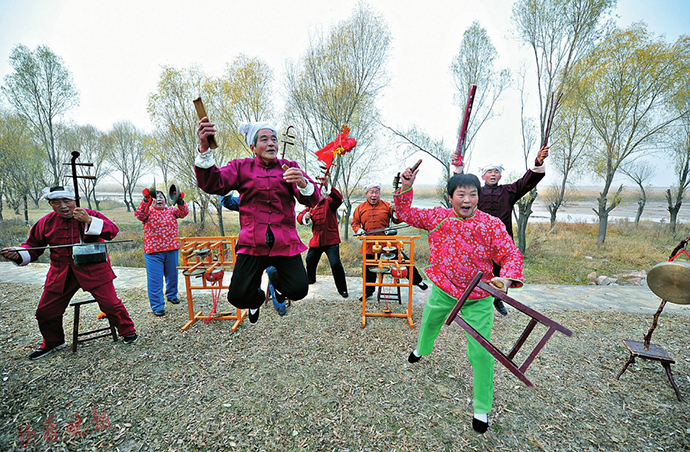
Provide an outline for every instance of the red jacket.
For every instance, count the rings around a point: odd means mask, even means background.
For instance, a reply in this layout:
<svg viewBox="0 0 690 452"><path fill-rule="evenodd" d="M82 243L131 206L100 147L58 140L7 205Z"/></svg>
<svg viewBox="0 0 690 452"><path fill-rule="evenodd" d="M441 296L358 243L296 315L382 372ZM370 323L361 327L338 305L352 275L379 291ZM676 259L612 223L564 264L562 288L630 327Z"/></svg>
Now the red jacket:
<svg viewBox="0 0 690 452"><path fill-rule="evenodd" d="M62 293L69 269L72 270L82 290L89 291L116 278L109 261L81 266L77 266L73 263L71 246L62 248L54 248L50 250L50 266L45 283L45 291L55 293ZM50 245L61 245L79 243L79 235L78 228L86 227L74 218L63 219L54 211L41 218L31 229L28 239L23 243L22 248L39 247ZM114 239L119 231L116 225L101 213L85 209L92 218L92 224L86 228L84 235L84 243L101 242ZM22 251L29 254L29 259L23 261L21 265L25 265L38 259L45 250Z"/></svg>
<svg viewBox="0 0 690 452"><path fill-rule="evenodd" d="M302 195L296 184L289 184L284 181L282 165L299 168L296 162L280 159L276 159L267 165L257 156L253 158L235 159L219 169L215 164L209 168L194 166L198 185L205 193L224 195L235 189L239 192L239 210L240 230L236 253L257 256L295 256L308 249L301 241L297 232L295 218L295 201L307 206L315 206L320 198L319 190L315 183L304 173L308 183L313 184L314 192L309 196ZM266 243L266 233L270 226L276 241L271 249Z"/></svg>
<svg viewBox="0 0 690 452"><path fill-rule="evenodd" d="M142 200L135 212L135 217L143 222L144 232L144 253L149 254L180 249L180 243L178 239L178 228L177 219L187 217L189 210L186 203L172 207L166 207L160 210Z"/></svg>
<svg viewBox="0 0 690 452"><path fill-rule="evenodd" d="M335 187L331 187L330 196L322 198L316 206L310 208L308 207L298 214L297 221L301 224L306 224L303 219L306 213L310 211L313 236L309 243L309 247L320 247L338 244L341 242L339 234L338 219L337 210L342 203L343 199L342 195Z"/></svg>

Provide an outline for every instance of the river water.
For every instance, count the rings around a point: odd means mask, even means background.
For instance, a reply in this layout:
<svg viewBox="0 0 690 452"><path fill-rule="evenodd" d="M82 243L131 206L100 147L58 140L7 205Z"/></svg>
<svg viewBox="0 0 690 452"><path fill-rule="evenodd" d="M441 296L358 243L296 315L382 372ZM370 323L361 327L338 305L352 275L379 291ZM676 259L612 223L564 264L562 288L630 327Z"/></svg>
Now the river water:
<svg viewBox="0 0 690 452"><path fill-rule="evenodd" d="M578 222L593 223L598 223L598 215L592 210L598 207L596 199L572 202L566 207L561 207L557 213L557 222L574 223ZM646 204L640 221L649 221L663 223L668 223L670 218L665 200L650 200ZM636 201L625 201L609 213L609 222L626 219L633 222L637 213L638 206ZM538 199L532 206L533 213L530 217L530 221L537 222L550 222L550 214L545 204ZM690 199L687 204L681 207L677 219L679 223L690 223ZM413 202L413 206L424 208L432 207L440 203L428 198L422 198Z"/></svg>

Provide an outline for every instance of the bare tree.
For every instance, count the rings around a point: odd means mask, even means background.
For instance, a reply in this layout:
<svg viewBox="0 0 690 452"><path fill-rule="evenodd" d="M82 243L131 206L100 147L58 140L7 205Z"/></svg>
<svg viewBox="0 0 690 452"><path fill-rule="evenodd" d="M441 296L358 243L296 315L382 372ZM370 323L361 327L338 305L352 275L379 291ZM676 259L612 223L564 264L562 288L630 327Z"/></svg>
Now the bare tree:
<svg viewBox="0 0 690 452"><path fill-rule="evenodd" d="M539 106L539 117L540 143L544 142L551 98L558 98L563 91L564 80L568 77L573 64L590 49L610 26L610 22L605 23L604 19L616 4L617 0L519 0L513 5L512 20L520 39L531 48L534 56ZM522 199L519 206L518 229L518 242L525 240L523 236L531 211L531 205L537 198L536 187L530 194ZM560 119L556 116L556 125ZM565 96L570 95L565 91ZM564 179L563 186L567 183Z"/></svg>
<svg viewBox="0 0 690 452"><path fill-rule="evenodd" d="M196 222L196 207L200 208L200 224L204 227L211 197L197 187L194 171L194 162L197 152L198 141L196 135L198 120L192 100L199 96L203 98L210 121L221 121L220 114L215 108L215 98L220 95L217 86L197 67L178 69L171 67L163 67L157 87L157 91L149 95L147 109L154 125L158 143L166 147L158 150L164 158L166 155L173 164L173 175L180 183L186 194L185 198L190 205ZM229 130L221 124L217 123L216 139L220 147L213 152L218 162L223 161L227 147Z"/></svg>
<svg viewBox="0 0 690 452"><path fill-rule="evenodd" d="M638 201L638 208L635 219L635 224L639 224L640 219L647 201L646 183L654 176L655 170L654 166L647 162L633 162L621 166L621 172L622 172L637 184L640 189L640 197Z"/></svg>
<svg viewBox="0 0 690 452"><path fill-rule="evenodd" d="M107 134L107 142L110 148L107 159L111 166L120 173L119 177L121 178L120 184L123 188L123 200L129 212L136 209L133 199L133 192L144 170L144 159L146 138L143 132L137 129L134 124L128 121L124 121L113 124L113 129Z"/></svg>
<svg viewBox="0 0 690 452"><path fill-rule="evenodd" d="M509 69L496 70L495 63L498 54L486 31L476 20L463 34L459 52L454 58L450 67L450 71L456 88L455 99L456 104L464 110L470 85L476 84L477 88L466 133L465 146L463 161L465 167L469 167L473 140L479 130L487 120L497 115L495 106L502 93L510 86L511 78ZM459 122L458 132L461 126Z"/></svg>
<svg viewBox="0 0 690 452"><path fill-rule="evenodd" d="M296 63L288 63L286 73L287 103L287 120L297 128L299 134L306 146L300 149L309 153L320 149L335 138L344 123L352 129L350 135L357 138L358 145L352 152L336 156L331 173L332 183L338 187L343 195L348 221L352 208L352 195L367 173L376 169L375 158L379 157L367 151L374 142L377 130L378 109L375 104L379 93L388 82L385 67L389 54L390 32L384 20L363 3L359 3L350 18L334 26L327 37L318 35L312 39L305 55ZM316 159L312 158L306 170L317 172ZM346 223L345 228L346 239L348 231Z"/></svg>
<svg viewBox="0 0 690 452"><path fill-rule="evenodd" d="M3 93L15 111L24 117L43 146L52 171L51 185L59 185L64 169L56 147L55 120L78 104L78 92L73 83L72 77L61 58L53 53L48 47L41 45L33 52L25 46L20 44L13 49L9 59L14 72L4 77L6 86L2 86Z"/></svg>
<svg viewBox="0 0 690 452"><path fill-rule="evenodd" d="M680 111L672 111L667 108L668 102L680 89L677 83L682 74L687 73L690 60L690 38L683 37L674 45L652 39L643 25L634 25L625 30L616 30L576 64L569 78L569 89L583 109L584 117L594 130L593 143L588 156L592 173L603 180L604 186L598 200L598 209L593 209L599 217L599 232L597 241L600 245L605 241L609 214L620 202L622 186L609 204L608 194L615 176L624 162L634 160L643 153L652 150L669 126L690 113L687 108Z"/></svg>
<svg viewBox="0 0 690 452"><path fill-rule="evenodd" d="M530 150L534 148L537 139L534 119L527 117L526 110L527 92L525 86L525 73L524 68L518 74L517 84L520 95L520 109L521 129L523 161L525 166L525 170L529 170L529 158ZM531 207L536 198L538 193L536 187L517 201L513 209L513 215L516 219L517 241L517 246L524 255L526 249L526 231L528 220L532 213Z"/></svg>
<svg viewBox="0 0 690 452"><path fill-rule="evenodd" d="M605 19L615 6L618 0L519 0L513 5L512 20L520 39L531 48L534 55L537 80L537 90L540 108L540 143L543 141L550 106L549 101L553 94L561 92L563 82L567 77L573 64L594 45L611 25L610 21L605 22Z"/></svg>
<svg viewBox="0 0 690 452"><path fill-rule="evenodd" d="M85 162L92 163L94 166L86 167L82 167L80 174L92 177L87 179L79 179L79 192L84 195L87 201L88 208L93 209L100 210L99 201L96 196L96 185L111 172L107 159L109 150L104 133L100 131L93 126L89 125L80 126L74 125L68 127L64 134L61 136L59 141L60 147L70 153L75 150L80 153L80 162Z"/></svg>

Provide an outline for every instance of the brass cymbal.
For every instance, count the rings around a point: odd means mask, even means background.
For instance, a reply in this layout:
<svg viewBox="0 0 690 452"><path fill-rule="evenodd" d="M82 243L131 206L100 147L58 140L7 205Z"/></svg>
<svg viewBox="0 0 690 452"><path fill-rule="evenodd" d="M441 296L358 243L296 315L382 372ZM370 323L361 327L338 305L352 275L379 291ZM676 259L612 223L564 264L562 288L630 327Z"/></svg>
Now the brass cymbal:
<svg viewBox="0 0 690 452"><path fill-rule="evenodd" d="M370 270L371 272L376 273L387 273L390 271L390 267L371 267Z"/></svg>
<svg viewBox="0 0 690 452"><path fill-rule="evenodd" d="M380 259L383 260L394 260L396 257L395 253L388 252L380 254Z"/></svg>
<svg viewBox="0 0 690 452"><path fill-rule="evenodd" d="M382 248L383 251L389 253L387 252L392 252L396 250L397 248L393 246L386 246Z"/></svg>
<svg viewBox="0 0 690 452"><path fill-rule="evenodd" d="M187 270L183 271L183 275L188 276L199 276L203 275L206 271L205 269L201 268L197 268L193 270Z"/></svg>
<svg viewBox="0 0 690 452"><path fill-rule="evenodd" d="M690 264L682 262L664 262L656 265L648 272L647 281L649 288L658 296L666 301L678 304L690 304Z"/></svg>

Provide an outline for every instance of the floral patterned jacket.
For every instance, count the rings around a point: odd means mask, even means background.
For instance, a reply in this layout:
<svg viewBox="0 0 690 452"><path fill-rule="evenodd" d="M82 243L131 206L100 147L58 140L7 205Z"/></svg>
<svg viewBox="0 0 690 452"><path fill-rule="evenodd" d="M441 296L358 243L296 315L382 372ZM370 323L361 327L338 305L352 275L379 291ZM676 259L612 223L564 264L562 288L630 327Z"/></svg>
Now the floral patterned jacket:
<svg viewBox="0 0 690 452"><path fill-rule="evenodd" d="M523 268L522 255L506 231L505 225L497 218L478 210L470 217L466 219L461 218L451 209L440 207L425 209L411 207L414 192L410 189L402 193L397 192L394 197L395 207L397 215L411 226L429 231L428 237L430 248L430 265L425 269L425 273L434 284L452 297L460 298L465 289L478 270L483 272L482 281L488 282L492 279L493 260L502 266L500 276L513 280L513 287L521 287L523 279L522 272ZM477 299L489 296L486 291L476 288L468 299Z"/></svg>
<svg viewBox="0 0 690 452"><path fill-rule="evenodd" d="M143 199L135 212L135 217L143 222L144 232L144 253L149 254L180 249L180 243L178 239L178 226L177 219L186 217L189 213L189 209L186 203L172 207L167 207L161 210L154 208L153 205L148 206Z"/></svg>

